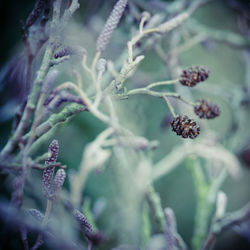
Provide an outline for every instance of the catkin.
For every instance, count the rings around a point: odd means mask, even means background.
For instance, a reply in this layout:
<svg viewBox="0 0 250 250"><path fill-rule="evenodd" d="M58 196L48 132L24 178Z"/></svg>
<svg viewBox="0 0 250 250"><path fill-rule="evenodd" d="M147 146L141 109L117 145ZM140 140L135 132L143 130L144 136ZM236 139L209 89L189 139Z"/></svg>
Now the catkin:
<svg viewBox="0 0 250 250"><path fill-rule="evenodd" d="M102 31L97 40L96 47L96 51L101 52L103 52L108 44L113 31L117 26L123 13L127 3L127 0L119 0L115 5L104 27Z"/></svg>

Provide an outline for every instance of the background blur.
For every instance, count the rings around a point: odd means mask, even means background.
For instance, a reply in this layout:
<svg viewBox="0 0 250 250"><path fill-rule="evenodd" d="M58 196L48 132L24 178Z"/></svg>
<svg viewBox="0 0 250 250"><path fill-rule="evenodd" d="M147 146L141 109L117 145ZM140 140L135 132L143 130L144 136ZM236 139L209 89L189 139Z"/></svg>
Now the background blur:
<svg viewBox="0 0 250 250"><path fill-rule="evenodd" d="M228 197L228 204L227 211L233 211L240 208L249 201L250 165L250 56L249 43L248 49L236 48L227 44L208 40L180 54L180 60L182 68L193 65L205 65L210 69L211 73L208 80L192 90L192 99L206 98L211 99L220 106L221 114L217 119L201 122L202 132L212 130L214 135L222 144L239 158L242 168L242 175L238 178L228 177L222 188ZM0 2L0 26L1 34L0 45L1 49L0 66L2 68L0 76L0 112L0 149L6 143L11 131L13 115L17 104L5 107L11 99L19 98L17 92L23 87L14 85L6 86L5 75L5 70L9 62L19 54L23 47L20 32L20 20L26 18L33 7L34 1L30 0L11 0ZM170 114L166 106L158 99L147 96L136 96L127 101L123 101L117 105L117 109L123 123L138 135L144 136L150 140L159 140L160 146L154 152L152 159L156 162L166 155L176 146L182 143L183 139L179 138L172 132L168 124ZM116 161L111 159L103 172L91 174L84 192L85 197L90 197L92 205L97 201L106 203L106 207L97 222L99 228L109 235L113 236L116 243L116 233L121 225L117 225L120 220L121 207L125 206L132 200L129 194L133 192L133 187L128 183L127 172L116 168ZM193 231L195 204L195 194L191 176L184 162L168 175L158 180L155 184L155 189L160 193L163 207L170 207L175 211L179 232L189 245ZM104 129L104 125L87 113L81 113L68 123L59 127L51 138L58 139L60 146L59 161L68 166L68 170L73 169L78 169L84 147L90 142ZM210 28L243 34L250 39L250 7L249 1L226 1L214 0L194 13L193 19ZM77 22L71 25L66 38L86 48L90 56L95 53L95 42L113 5L116 1L109 1L95 0L89 1L79 0L81 5L73 19ZM151 60L144 60L135 76L128 81L128 86L143 86L147 83L163 80L169 78L168 71L154 51L150 50L146 55ZM130 10L127 10L104 55L106 59L115 59L124 48L129 37L132 21L126 16ZM224 234L217 242L216 249L243 249L248 247L249 239L230 231ZM161 4L165 4L173 7L177 1L148 1L132 0L142 8L149 5L152 12L162 11ZM1 195L5 197L9 195L5 187L5 176L0 176ZM71 70L69 62L61 68L69 75ZM163 42L163 46L168 43L170 33ZM40 151L45 152L48 147L47 143ZM34 172L34 178L38 178L39 172ZM9 245L14 247L20 243L13 243ZM123 235L124 239L129 236L132 241L131 235ZM186 28L181 28L184 33ZM247 28L243 25L248 25L248 33ZM33 204L30 199L28 203ZM242 20L243 15L246 20Z"/></svg>

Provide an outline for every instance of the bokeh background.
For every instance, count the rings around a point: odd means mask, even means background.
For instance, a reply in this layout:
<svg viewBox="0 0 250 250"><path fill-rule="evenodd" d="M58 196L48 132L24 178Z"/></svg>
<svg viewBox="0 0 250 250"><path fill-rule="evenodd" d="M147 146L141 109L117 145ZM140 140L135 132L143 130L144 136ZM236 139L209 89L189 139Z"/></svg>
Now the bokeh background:
<svg viewBox="0 0 250 250"><path fill-rule="evenodd" d="M200 86L192 90L192 99L209 98L220 106L221 116L214 120L202 122L201 126L204 131L211 130L221 144L237 156L241 163L242 175L238 178L228 177L222 188L228 197L227 211L233 211L239 209L249 201L250 197L249 187L250 179L250 134L249 130L250 118L250 43L243 48L235 47L223 42L216 42L211 39L199 44L180 54L181 67L196 65L206 65L211 71L209 79ZM103 171L90 174L84 192L85 198L90 198L92 206L98 201L104 203L105 207L102 215L97 220L97 226L112 238L112 243L119 242L118 237L123 242L136 241L138 234L132 224L122 236L118 233L124 222L121 217L125 218L128 211L133 212L133 205L129 211L129 203L133 201L133 186L129 181L128 175L133 174L132 168L128 171L117 168L117 162L111 159ZM34 1L9 0L0 2L0 25L1 35L0 44L1 50L0 65L1 71L0 82L0 149L5 144L10 135L14 113L18 103L18 94L22 85L7 85L5 79L5 73L9 63L22 51L23 47L20 30L20 20L26 18L33 7ZM147 96L136 96L127 101L123 101L116 106L122 123L138 135L143 136L151 140L159 140L160 146L152 153L153 161L156 162L169 153L176 146L184 141L173 133L169 125L170 113L161 100ZM196 201L194 188L191 176L184 161L168 175L159 179L155 184L155 188L161 197L163 207L170 207L175 211L179 232L189 245L193 231ZM58 139L60 146L59 161L68 166L68 170L78 169L84 147L90 142L106 127L86 112L74 117L69 123L59 126L50 137ZM250 15L250 6L249 1L214 0L196 11L193 18L199 23L222 32L233 32L240 35L244 35L246 39L250 39L250 27L243 27L242 15L246 18L244 25L249 25ZM86 48L90 56L95 54L95 42L113 5L117 1L109 1L95 0L89 1L79 0L81 6L74 17L74 23L70 25L67 35L66 40L80 45ZM138 72L127 83L128 87L138 87L153 82L170 78L168 70L152 49L146 52L146 58L140 66ZM119 27L114 33L104 57L111 60L116 59L126 45L132 25L139 25L129 17L129 10L126 10ZM228 231L221 236L216 244L215 249L247 249L250 243L248 238L232 231ZM174 7L178 5L178 1L148 1L132 0L142 9L148 6L155 13L162 10L159 6L164 5ZM6 175L0 176L1 197L10 197L6 188ZM59 82L73 71L70 62L60 67L64 72L57 81ZM17 235L13 235L14 242L7 244L8 248L18 249L20 243ZM167 47L169 41L170 33L161 44ZM5 106L12 100L17 100L12 106ZM39 178L40 173L35 171L33 178ZM48 146L47 142L40 152L45 152ZM185 25L178 29L185 34ZM128 161L133 165L133 153ZM29 198L27 205L36 203Z"/></svg>

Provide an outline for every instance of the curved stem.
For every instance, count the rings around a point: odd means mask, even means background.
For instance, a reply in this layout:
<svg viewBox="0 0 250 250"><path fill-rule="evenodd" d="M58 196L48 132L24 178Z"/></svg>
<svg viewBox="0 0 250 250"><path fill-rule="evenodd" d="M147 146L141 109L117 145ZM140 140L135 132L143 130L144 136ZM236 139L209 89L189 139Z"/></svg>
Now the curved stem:
<svg viewBox="0 0 250 250"><path fill-rule="evenodd" d="M170 111L173 117L176 117L176 115L174 111L174 109L170 102L169 101L166 96L163 96L163 98L167 104Z"/></svg>
<svg viewBox="0 0 250 250"><path fill-rule="evenodd" d="M189 105L193 106L196 104L192 102L188 100L187 100L180 95L180 94L173 92L161 92L153 91L149 89L146 87L147 88L143 88L133 89L124 94L118 95L118 98L120 98L124 99L125 97L127 98L132 95L141 94L151 95L152 96L162 98L165 96L166 97L172 97L178 99L183 102Z"/></svg>
<svg viewBox="0 0 250 250"><path fill-rule="evenodd" d="M172 80L162 81L156 82L148 85L146 88L149 89L160 86L164 85L168 85L175 84L179 82L179 79L174 79L176 80Z"/></svg>

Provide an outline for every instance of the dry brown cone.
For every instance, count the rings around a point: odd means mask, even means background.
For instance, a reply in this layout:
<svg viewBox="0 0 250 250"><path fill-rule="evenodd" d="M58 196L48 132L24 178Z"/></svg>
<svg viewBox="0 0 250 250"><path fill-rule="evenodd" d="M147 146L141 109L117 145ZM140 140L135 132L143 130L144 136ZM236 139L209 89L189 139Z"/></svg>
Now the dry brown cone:
<svg viewBox="0 0 250 250"><path fill-rule="evenodd" d="M190 87L193 87L199 83L206 80L208 78L209 74L209 70L202 66L195 66L187 69L183 70L181 75L179 81L182 85Z"/></svg>
<svg viewBox="0 0 250 250"><path fill-rule="evenodd" d="M219 107L215 104L206 100L199 100L196 104L194 108L194 110L195 114L201 118L208 119L213 119L218 116L220 115L220 111Z"/></svg>
<svg viewBox="0 0 250 250"><path fill-rule="evenodd" d="M200 128L198 124L192 119L191 119L185 115L183 116L178 115L178 116L175 117L171 123L171 124L173 131L175 131L177 135L182 136L182 138L188 138L193 139L198 136L200 132Z"/></svg>

